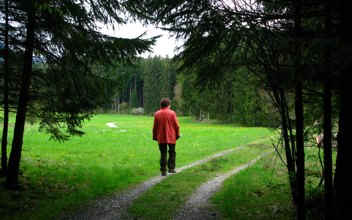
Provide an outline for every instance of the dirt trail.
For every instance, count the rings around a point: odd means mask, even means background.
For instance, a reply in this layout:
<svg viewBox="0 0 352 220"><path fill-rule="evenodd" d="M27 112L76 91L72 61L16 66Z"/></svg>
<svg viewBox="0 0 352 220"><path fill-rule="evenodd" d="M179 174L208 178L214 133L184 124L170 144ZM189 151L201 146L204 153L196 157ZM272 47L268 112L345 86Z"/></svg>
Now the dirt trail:
<svg viewBox="0 0 352 220"><path fill-rule="evenodd" d="M157 176L142 183L131 189L125 191L119 194L106 198L100 199L95 201L93 205L80 210L76 213L64 216L64 217L60 219L66 220L76 220L80 219L89 220L101 220L132 219L127 212L128 207L132 204L132 202L151 187L157 184L167 177ZM230 153L245 148L243 147L238 147L226 150L210 156L206 158L192 163L177 169L176 170L178 173L195 166L203 164L212 160Z"/></svg>
<svg viewBox="0 0 352 220"><path fill-rule="evenodd" d="M216 192L219 190L225 180L231 176L236 174L242 170L247 168L255 164L258 160L272 152L266 152L245 164L242 165L224 174L220 175L213 179L201 185L195 193L191 195L190 199L186 203L184 206L178 213L174 219L177 220L187 220L189 219L196 220L203 219L201 220L216 219L221 219L221 217L214 209L211 204L208 203L209 198Z"/></svg>

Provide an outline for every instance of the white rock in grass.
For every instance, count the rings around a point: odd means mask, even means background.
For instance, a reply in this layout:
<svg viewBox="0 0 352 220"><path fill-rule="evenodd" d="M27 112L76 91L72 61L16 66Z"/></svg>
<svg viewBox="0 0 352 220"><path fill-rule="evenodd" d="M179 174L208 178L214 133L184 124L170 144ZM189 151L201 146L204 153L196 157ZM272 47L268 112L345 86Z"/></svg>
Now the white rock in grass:
<svg viewBox="0 0 352 220"><path fill-rule="evenodd" d="M106 123L107 126L113 128L117 128L118 126L114 123L116 122L110 122Z"/></svg>

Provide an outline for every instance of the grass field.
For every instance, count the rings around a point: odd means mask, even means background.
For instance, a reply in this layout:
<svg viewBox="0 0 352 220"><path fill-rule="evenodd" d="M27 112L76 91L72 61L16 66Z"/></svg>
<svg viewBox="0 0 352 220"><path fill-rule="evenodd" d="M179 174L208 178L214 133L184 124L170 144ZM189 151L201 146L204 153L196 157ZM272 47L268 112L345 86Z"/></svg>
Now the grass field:
<svg viewBox="0 0 352 220"><path fill-rule="evenodd" d="M47 134L39 133L36 125L27 125L25 133L20 181L23 185L23 190L10 192L0 189L0 213L1 219L49 219L63 212L71 211L95 198L117 192L137 184L151 177L159 174L159 154L156 142L152 141L151 130L154 118L148 116L104 115L96 115L92 120L86 123L83 129L86 134L82 137L74 137L69 141L61 143L50 140ZM238 127L228 124L196 122L189 118L179 118L181 129L181 137L177 144L177 167L181 166L200 159L219 151L247 144L255 140L271 135L271 130L264 128L252 128ZM118 128L111 128L105 124L109 122L115 122Z"/></svg>

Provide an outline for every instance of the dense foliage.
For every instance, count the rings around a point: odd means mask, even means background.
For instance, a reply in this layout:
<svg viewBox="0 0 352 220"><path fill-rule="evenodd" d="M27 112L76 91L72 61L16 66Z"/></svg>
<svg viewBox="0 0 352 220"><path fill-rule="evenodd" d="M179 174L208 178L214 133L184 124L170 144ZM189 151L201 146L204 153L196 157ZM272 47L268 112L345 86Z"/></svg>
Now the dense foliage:
<svg viewBox="0 0 352 220"><path fill-rule="evenodd" d="M207 118L220 120L220 121L240 123L249 126L269 126L274 127L278 126L277 122L278 116L277 112L270 103L270 98L265 92L259 81L255 76L248 74L248 71L245 67L237 69L231 70L224 74L223 78L215 82L203 84L199 82L195 73L186 73L179 77L181 85L183 86L182 97L182 111L187 114L195 115L200 120Z"/></svg>

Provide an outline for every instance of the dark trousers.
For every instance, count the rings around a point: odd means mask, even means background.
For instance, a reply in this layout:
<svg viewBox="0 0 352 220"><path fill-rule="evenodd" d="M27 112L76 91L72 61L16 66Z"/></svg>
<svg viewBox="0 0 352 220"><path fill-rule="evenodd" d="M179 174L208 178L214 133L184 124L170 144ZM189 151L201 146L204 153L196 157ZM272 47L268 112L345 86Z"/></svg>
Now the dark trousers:
<svg viewBox="0 0 352 220"><path fill-rule="evenodd" d="M160 161L160 170L162 171L166 171L166 165L167 165L169 170L175 169L175 163L176 155L175 148L175 144L159 144L159 149L161 154ZM167 146L169 146L169 157L167 160Z"/></svg>

